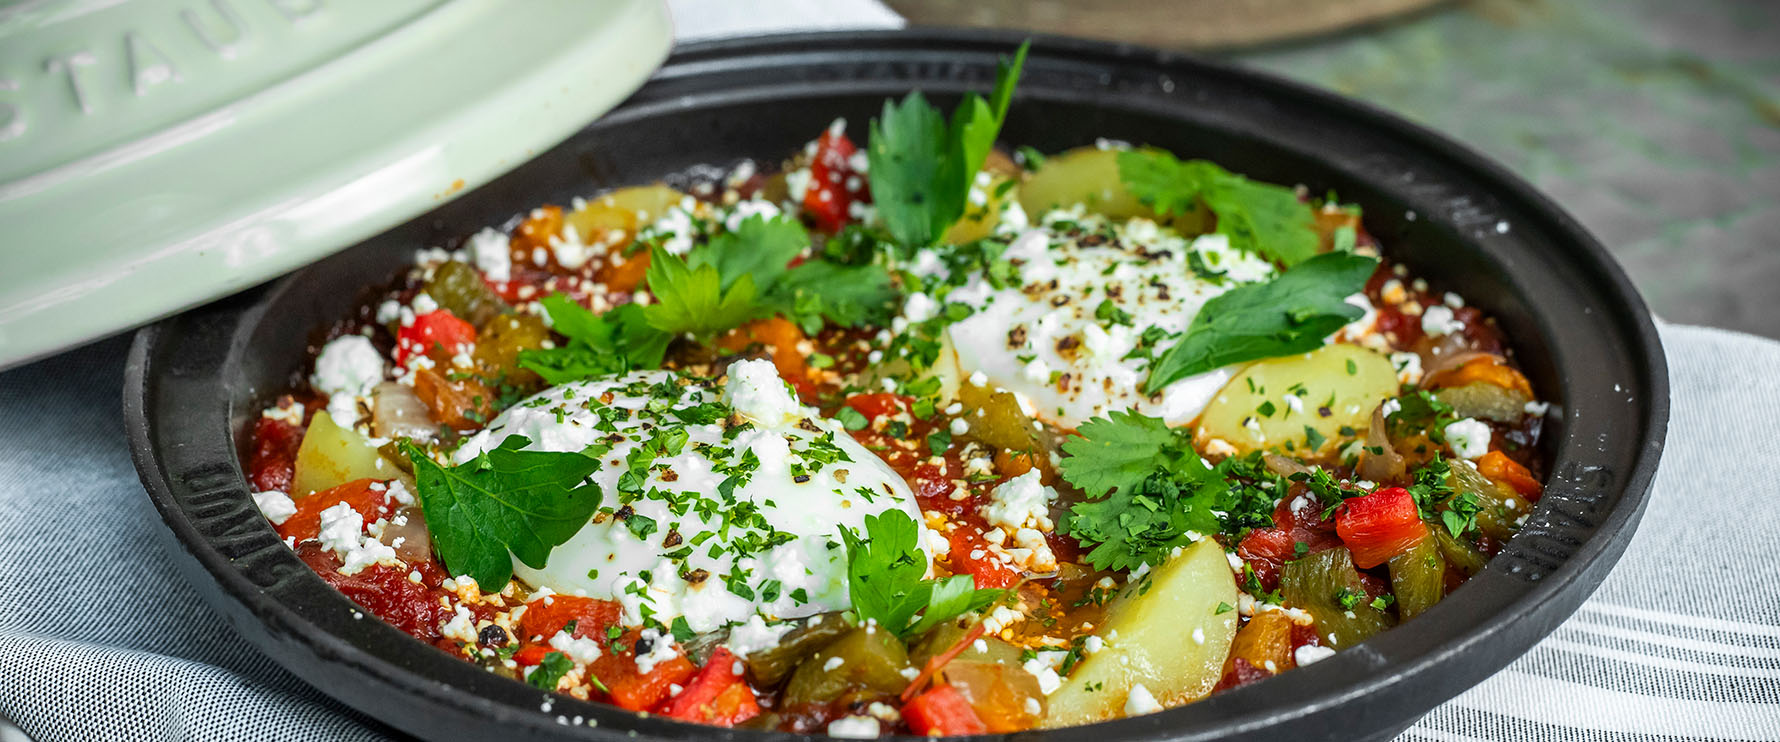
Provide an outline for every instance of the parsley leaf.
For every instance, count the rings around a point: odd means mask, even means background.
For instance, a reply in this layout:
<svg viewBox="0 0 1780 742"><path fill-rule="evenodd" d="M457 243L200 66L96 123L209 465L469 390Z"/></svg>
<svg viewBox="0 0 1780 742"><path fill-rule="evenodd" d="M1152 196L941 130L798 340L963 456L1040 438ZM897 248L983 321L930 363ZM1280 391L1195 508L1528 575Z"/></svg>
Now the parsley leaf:
<svg viewBox="0 0 1780 742"><path fill-rule="evenodd" d="M643 315L650 325L670 335L688 333L707 338L763 315L764 311L759 303L753 278L745 273L726 281L714 264L705 260L694 266L658 246L653 246L646 280L655 302L643 308Z"/></svg>
<svg viewBox="0 0 1780 742"><path fill-rule="evenodd" d="M852 327L867 323L887 324L901 294L892 286L890 274L880 265L843 265L821 259L808 261L790 270L770 289L772 300L782 312L794 320L810 335L819 331L824 321L843 327Z"/></svg>
<svg viewBox="0 0 1780 742"><path fill-rule="evenodd" d="M521 366L537 373L549 384L556 385L585 378L623 373L631 370L657 368L661 363L671 336L650 326L644 316L644 307L632 304L623 305L598 316L568 297L558 293L539 300L549 316L554 330L569 339L568 345L546 349L528 349L521 351L518 361Z"/></svg>
<svg viewBox="0 0 1780 742"><path fill-rule="evenodd" d="M1325 338L1364 313L1344 299L1362 289L1378 260L1350 253L1327 253L1306 260L1266 283L1242 285L1209 300L1200 308L1181 340L1165 352L1152 366L1143 388L1157 391L1179 379L1235 363L1310 351L1322 346Z"/></svg>
<svg viewBox="0 0 1780 742"><path fill-rule="evenodd" d="M949 128L942 114L928 103L919 91L910 92L900 103L886 100L880 116L871 122L868 149L870 187L878 213L891 235L904 247L921 247L935 243L964 213L969 191L1001 128L1030 43L1022 44L1011 61L1003 59L998 66L996 84L988 100L974 93L967 94L955 110Z"/></svg>
<svg viewBox="0 0 1780 742"><path fill-rule="evenodd" d="M574 662L560 651L553 651L546 654L538 666L527 675L525 679L527 683L533 687L553 692L560 680L574 667Z"/></svg>
<svg viewBox="0 0 1780 742"><path fill-rule="evenodd" d="M887 322L898 295L885 268L876 264L842 265L819 255L792 269L786 266L812 244L803 226L791 217L753 215L740 222L735 230L719 232L681 259L656 248L652 253L647 285L658 301L642 310L650 325L672 335L687 332L706 338L761 317L779 313L793 319L808 333L818 332L826 322L850 327L869 321Z"/></svg>
<svg viewBox="0 0 1780 742"><path fill-rule="evenodd" d="M704 265L711 265L719 273L721 289L728 291L744 276L751 277L757 287L771 286L787 271L787 265L812 243L804 227L791 218L781 217L768 218L757 214L740 221L735 230L722 232L712 237L709 242L694 249L687 255L686 264L695 270Z"/></svg>
<svg viewBox="0 0 1780 742"><path fill-rule="evenodd" d="M599 460L581 454L519 450L530 441L520 436L510 436L498 446L459 466L443 467L411 442L403 441L399 445L412 464L417 484L417 494L438 555L452 574L468 575L485 587L497 590L511 579L513 558L533 568L543 568L552 550L584 527L602 499L600 486L585 480L600 466Z"/></svg>
<svg viewBox="0 0 1780 742"><path fill-rule="evenodd" d="M1117 157L1121 180L1138 199L1166 217L1187 213L1204 207L1216 215L1216 232L1227 235L1233 247L1291 266L1315 256L1319 241L1313 228L1314 218L1310 205L1300 200L1293 188L1250 180L1205 160L1180 161L1168 152L1151 149L1123 151Z"/></svg>
<svg viewBox="0 0 1780 742"><path fill-rule="evenodd" d="M927 567L925 554L918 548L919 528L912 518L900 510L890 510L881 515L864 517L864 538L845 527L840 528L846 549L849 592L853 609L861 621L875 619L879 625L904 637L916 635L958 615L984 607L1001 598L1006 591L991 589L975 589L970 575L956 575L940 580L923 579Z"/></svg>

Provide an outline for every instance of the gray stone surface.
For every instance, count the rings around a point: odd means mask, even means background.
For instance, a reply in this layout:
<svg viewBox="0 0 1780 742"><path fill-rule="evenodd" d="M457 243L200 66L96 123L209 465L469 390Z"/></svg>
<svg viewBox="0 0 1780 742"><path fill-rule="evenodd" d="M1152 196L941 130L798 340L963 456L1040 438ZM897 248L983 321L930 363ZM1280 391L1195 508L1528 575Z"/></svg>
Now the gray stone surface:
<svg viewBox="0 0 1780 742"><path fill-rule="evenodd" d="M1373 102L1455 137L1507 164L1576 215L1621 260L1656 312L1664 318L1780 337L1780 3L1757 0L1580 0L1566 3L1525 0L1484 0L1454 4L1370 29L1297 44L1227 54L1232 59Z"/></svg>

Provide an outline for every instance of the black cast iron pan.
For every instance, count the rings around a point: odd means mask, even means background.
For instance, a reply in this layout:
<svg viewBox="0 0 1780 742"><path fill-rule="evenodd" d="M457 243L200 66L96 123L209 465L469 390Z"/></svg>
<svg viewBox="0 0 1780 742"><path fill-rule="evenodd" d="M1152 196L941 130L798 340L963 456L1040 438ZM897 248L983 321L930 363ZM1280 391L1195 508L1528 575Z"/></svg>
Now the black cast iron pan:
<svg viewBox="0 0 1780 742"><path fill-rule="evenodd" d="M1650 315L1618 266L1576 222L1507 171L1457 144L1368 106L1268 76L1151 49L1057 38L1036 39L1002 141L1050 152L1109 138L1156 145L1268 181L1303 184L1363 205L1367 226L1396 260L1497 317L1540 396L1554 402L1543 446L1554 473L1532 519L1489 567L1428 613L1328 660L1179 709L1095 726L1015 735L1047 741L1265 739L1324 740L1384 739L1521 655L1571 613L1600 582L1631 539L1655 471L1667 416L1666 366ZM711 42L684 47L626 104L502 178L295 274L143 329L131 352L124 402L138 470L197 586L245 639L328 694L404 732L432 739L764 739L778 735L697 727L561 698L485 673L371 618L322 582L285 547L251 503L238 455L246 425L273 396L296 380L313 327L348 316L365 287L391 278L423 246L446 244L535 206L618 185L642 183L703 163L780 159L840 115L861 128L887 98L918 87L948 107L964 90L988 88L997 56L1011 51L1019 37L979 31L921 30L809 34Z"/></svg>

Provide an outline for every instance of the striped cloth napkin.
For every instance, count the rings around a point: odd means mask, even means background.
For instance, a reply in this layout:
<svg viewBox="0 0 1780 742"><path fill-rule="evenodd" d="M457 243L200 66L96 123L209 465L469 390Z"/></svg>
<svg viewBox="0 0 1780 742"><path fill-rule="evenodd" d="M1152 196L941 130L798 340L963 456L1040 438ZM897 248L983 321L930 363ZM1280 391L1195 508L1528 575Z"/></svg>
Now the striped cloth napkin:
<svg viewBox="0 0 1780 742"><path fill-rule="evenodd" d="M382 740L393 733L310 688L240 641L185 583L154 530L162 527L131 466L118 405L126 338L115 338L0 375L0 713L38 742L89 742L95 740ZM1667 325L1660 328L1671 365L1672 413L1667 449L1643 526L1616 569L1586 605L1544 642L1501 673L1437 709L1404 734L1404 741L1780 739L1780 588L1775 483L1780 481L1780 392L1770 381L1780 362L1780 343L1724 331ZM804 0L766 7L729 0L672 0L682 38L803 28L901 24L875 0ZM0 742L16 739L0 722Z"/></svg>

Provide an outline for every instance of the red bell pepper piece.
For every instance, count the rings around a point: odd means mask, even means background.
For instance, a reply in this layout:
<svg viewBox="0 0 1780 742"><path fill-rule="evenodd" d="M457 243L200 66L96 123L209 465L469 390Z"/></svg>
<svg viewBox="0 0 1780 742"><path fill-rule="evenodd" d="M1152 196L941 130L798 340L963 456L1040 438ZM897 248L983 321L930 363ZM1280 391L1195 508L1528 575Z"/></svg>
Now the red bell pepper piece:
<svg viewBox="0 0 1780 742"><path fill-rule="evenodd" d="M416 317L412 324L401 327L397 334L395 358L398 365L407 367L411 359L417 356L430 354L437 347L443 349L443 356L447 358L457 353L463 346L474 343L477 337L476 328L468 322L458 318L447 309L439 309Z"/></svg>
<svg viewBox="0 0 1780 742"><path fill-rule="evenodd" d="M1346 500L1335 517L1337 533L1351 551L1354 564L1362 569L1374 567L1415 546L1428 536L1428 530L1421 520L1417 507L1409 491L1399 486L1379 490L1367 495Z"/></svg>
<svg viewBox="0 0 1780 742"><path fill-rule="evenodd" d="M518 635L520 640L526 642L547 642L571 621L576 623L570 635L579 638L592 638L604 647L608 641L607 628L617 623L623 607L614 601L568 595L557 594L530 601L520 620Z"/></svg>
<svg viewBox="0 0 1780 742"><path fill-rule="evenodd" d="M945 736L979 734L985 733L987 728L964 697L949 685L938 685L905 703L901 711L904 719L915 733L932 736Z"/></svg>
<svg viewBox="0 0 1780 742"><path fill-rule="evenodd" d="M677 719L718 726L729 727L758 715L760 710L752 691L737 669L739 663L734 655L725 647L718 647L698 675L676 696L669 699L659 713Z"/></svg>
<svg viewBox="0 0 1780 742"><path fill-rule="evenodd" d="M846 399L844 404L865 416L868 421L881 416L897 414L909 408L914 398L885 392L854 395Z"/></svg>
<svg viewBox="0 0 1780 742"><path fill-rule="evenodd" d="M640 630L633 629L619 639L623 652L606 651L589 666L593 676L607 687L611 701L616 705L631 711L642 711L655 708L669 696L671 685L683 685L699 671L680 651L670 659L655 664L648 673L640 672L636 659ZM672 641L667 637L660 637L656 641Z"/></svg>
<svg viewBox="0 0 1780 742"><path fill-rule="evenodd" d="M851 220L850 205L855 202L870 203L870 195L863 176L855 171L850 162L857 149L844 133L831 128L818 137L816 150L810 165L810 180L804 194L802 206L805 213L811 216L819 229L835 233Z"/></svg>
<svg viewBox="0 0 1780 742"><path fill-rule="evenodd" d="M306 429L283 420L261 416L256 422L249 465L251 483L259 491L275 490L289 493L294 479L294 466L296 456Z"/></svg>

